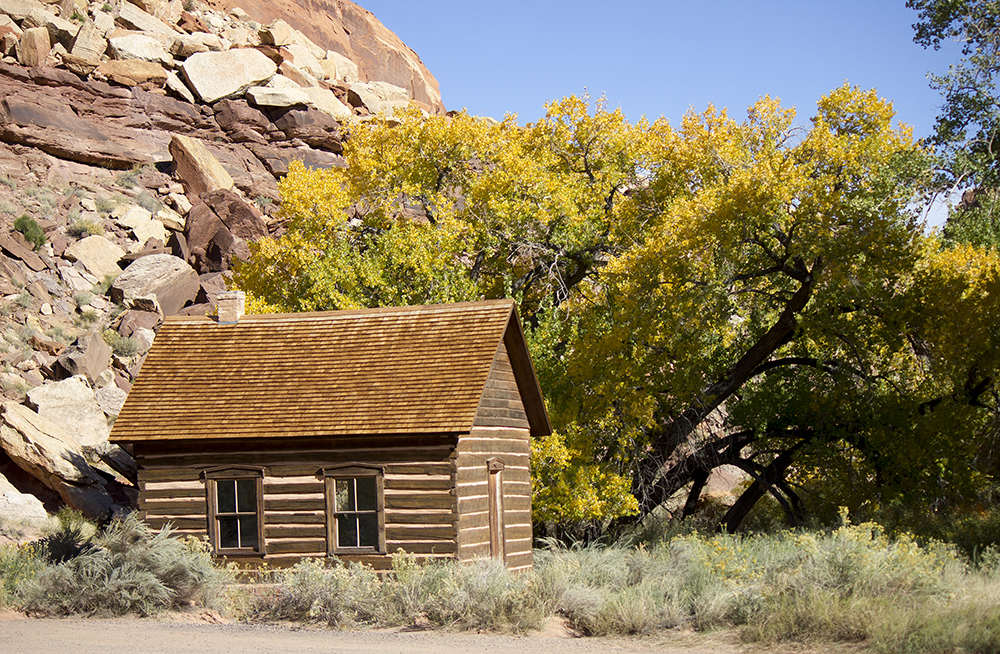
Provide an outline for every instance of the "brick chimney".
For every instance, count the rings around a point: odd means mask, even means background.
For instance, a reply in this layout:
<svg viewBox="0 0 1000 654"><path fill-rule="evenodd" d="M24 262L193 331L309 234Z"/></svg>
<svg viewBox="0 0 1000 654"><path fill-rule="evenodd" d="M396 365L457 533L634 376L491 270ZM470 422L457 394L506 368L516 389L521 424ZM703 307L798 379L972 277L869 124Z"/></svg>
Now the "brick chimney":
<svg viewBox="0 0 1000 654"><path fill-rule="evenodd" d="M236 324L244 314L245 310L245 294L241 291L225 291L217 294L217 300L218 324L225 325Z"/></svg>

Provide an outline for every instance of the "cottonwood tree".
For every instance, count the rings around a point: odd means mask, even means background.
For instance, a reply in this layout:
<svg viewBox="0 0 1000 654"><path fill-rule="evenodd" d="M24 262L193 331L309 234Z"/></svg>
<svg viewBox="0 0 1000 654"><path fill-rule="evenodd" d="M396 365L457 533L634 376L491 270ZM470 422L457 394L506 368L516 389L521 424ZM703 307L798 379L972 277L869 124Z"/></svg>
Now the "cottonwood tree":
<svg viewBox="0 0 1000 654"><path fill-rule="evenodd" d="M898 495L946 479L950 493L974 487L971 440L987 427L994 367L991 336L982 332L975 354L940 343L936 310L948 319L948 306L928 300L994 283L994 260L975 249L943 259L908 209L915 182L927 166L908 129L892 125L892 107L872 93L844 86L821 99L809 125L797 126L794 112L765 97L740 122L715 109L689 114L676 129L664 121L628 123L620 112L573 97L549 104L546 118L525 127L466 116L421 118L417 113L353 128L345 150L347 169L311 172L294 165L281 186L287 231L281 238L260 240L234 277L258 309L297 311L505 297L517 298L557 432L533 444L536 518L565 525L648 515L684 489L683 513L693 511L710 472L721 464L737 465L754 479L723 521L733 530L765 492L775 496L794 522L806 511L796 484L822 478L854 498ZM962 326L981 324L985 293L970 303Z"/></svg>

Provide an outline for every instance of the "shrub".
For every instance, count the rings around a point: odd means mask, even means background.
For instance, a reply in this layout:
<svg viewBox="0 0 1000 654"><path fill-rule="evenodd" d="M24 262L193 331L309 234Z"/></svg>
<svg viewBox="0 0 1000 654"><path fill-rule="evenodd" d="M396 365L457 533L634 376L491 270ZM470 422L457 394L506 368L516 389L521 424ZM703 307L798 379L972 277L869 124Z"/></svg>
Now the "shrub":
<svg viewBox="0 0 1000 654"><path fill-rule="evenodd" d="M72 235L79 237L85 235L104 235L104 230L102 221L87 217L77 217L67 231Z"/></svg>
<svg viewBox="0 0 1000 654"><path fill-rule="evenodd" d="M274 573L276 584L252 595L247 613L258 619L321 622L340 628L363 626L387 627L410 623L422 618L436 625L461 628L522 631L538 626L547 613L541 599L534 591L530 576L509 572L498 562L490 560L461 564L454 562L434 562L419 566L412 555L399 553L393 556L394 575L381 580L370 567L334 562L331 566L318 559L306 559L285 572Z"/></svg>
<svg viewBox="0 0 1000 654"><path fill-rule="evenodd" d="M86 309L74 318L74 325L78 327L88 327L96 323L99 319L97 312L92 309Z"/></svg>
<svg viewBox="0 0 1000 654"><path fill-rule="evenodd" d="M94 295L88 291L78 291L73 294L72 298L77 307L82 307L87 306L94 300Z"/></svg>
<svg viewBox="0 0 1000 654"><path fill-rule="evenodd" d="M138 182L138 178L141 173L141 167L134 167L128 171L124 171L118 174L115 179L115 184L124 188L132 188L136 186Z"/></svg>
<svg viewBox="0 0 1000 654"><path fill-rule="evenodd" d="M106 329L103 334L103 339L111 348L114 353L120 357L125 358L129 358L140 354L141 348L141 343L132 337L124 337L112 329Z"/></svg>
<svg viewBox="0 0 1000 654"><path fill-rule="evenodd" d="M14 301L18 306L24 309L30 307L33 301L33 297L27 290L23 290Z"/></svg>
<svg viewBox="0 0 1000 654"><path fill-rule="evenodd" d="M137 204L154 215L163 208L162 203L156 198L151 195L148 192L144 191L134 198Z"/></svg>
<svg viewBox="0 0 1000 654"><path fill-rule="evenodd" d="M229 580L224 571L213 566L210 557L202 550L172 536L168 527L156 534L132 514L122 519L113 521L88 544L79 555L41 570L36 579L22 584L25 610L35 615L64 615L81 614L122 615L130 613L150 615L166 609L179 607L193 601L208 605L217 597L220 586Z"/></svg>
<svg viewBox="0 0 1000 654"><path fill-rule="evenodd" d="M115 199L107 197L99 197L95 199L95 206L97 210L102 213L109 213L115 209L118 203Z"/></svg>
<svg viewBox="0 0 1000 654"><path fill-rule="evenodd" d="M24 236L25 240L33 244L36 249L45 243L46 239L45 235L42 229L34 219L26 214L24 214L15 220L14 224L14 228Z"/></svg>
<svg viewBox="0 0 1000 654"><path fill-rule="evenodd" d="M46 562L43 548L36 544L31 543L20 545L6 545L0 546L0 607L14 603L19 594L21 586L34 578L46 566Z"/></svg>

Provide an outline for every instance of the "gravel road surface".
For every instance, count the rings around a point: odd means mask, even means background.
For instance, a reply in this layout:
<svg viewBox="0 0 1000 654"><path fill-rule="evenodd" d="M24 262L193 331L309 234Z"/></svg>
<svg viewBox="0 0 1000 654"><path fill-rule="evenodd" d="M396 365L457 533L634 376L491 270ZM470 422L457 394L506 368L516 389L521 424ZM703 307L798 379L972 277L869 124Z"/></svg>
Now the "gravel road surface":
<svg viewBox="0 0 1000 654"><path fill-rule="evenodd" d="M31 619L9 612L0 615L0 654L140 654L149 653L182 654L310 654L314 653L333 654L463 654L467 652L488 652L492 654L571 654L585 653L633 654L657 652L661 654L734 654L743 650L730 636L708 637L681 634L649 639L570 638L541 635L513 636L433 631L373 631L345 632L278 625L252 625L237 623L212 624L174 619Z"/></svg>

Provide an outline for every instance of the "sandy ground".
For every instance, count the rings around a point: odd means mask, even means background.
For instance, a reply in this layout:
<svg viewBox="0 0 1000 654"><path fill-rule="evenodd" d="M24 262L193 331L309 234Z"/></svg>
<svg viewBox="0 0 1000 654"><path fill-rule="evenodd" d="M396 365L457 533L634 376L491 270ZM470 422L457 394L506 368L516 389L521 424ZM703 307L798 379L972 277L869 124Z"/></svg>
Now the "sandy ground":
<svg viewBox="0 0 1000 654"><path fill-rule="evenodd" d="M196 615L174 614L155 619L29 618L14 612L0 613L0 654L65 654L69 652L98 652L102 654L133 654L154 653L217 654L221 652L239 652L243 654L310 654L314 653L389 654L463 654L467 652L488 652L492 654L557 654L603 652L614 654L650 653L673 654L733 654L750 651L742 646L734 634L725 632L715 634L673 633L647 638L575 638L555 621L541 632L520 636L432 631L386 630L345 632L286 625L251 625L222 620L210 613Z"/></svg>

